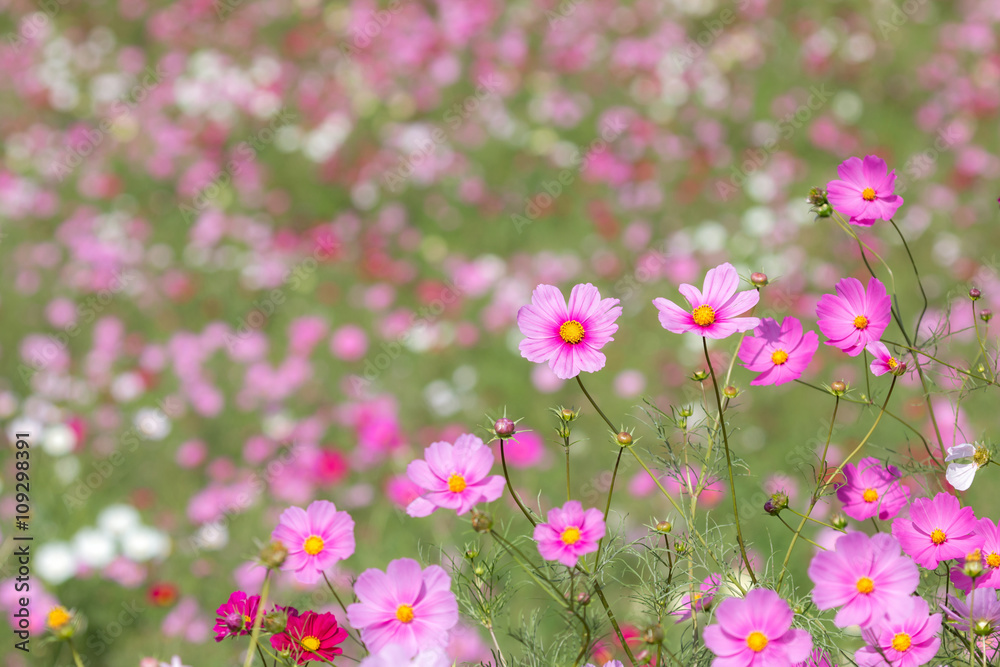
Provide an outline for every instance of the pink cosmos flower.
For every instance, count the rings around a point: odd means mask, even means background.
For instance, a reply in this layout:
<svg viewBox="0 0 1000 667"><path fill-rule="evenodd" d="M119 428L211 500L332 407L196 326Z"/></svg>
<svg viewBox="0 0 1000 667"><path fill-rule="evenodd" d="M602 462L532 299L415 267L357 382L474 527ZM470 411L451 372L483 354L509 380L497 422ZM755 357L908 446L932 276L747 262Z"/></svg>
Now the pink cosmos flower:
<svg viewBox="0 0 1000 667"><path fill-rule="evenodd" d="M289 616L285 630L271 637L272 647L277 651L289 650L297 664L305 664L311 661L331 661L344 652L338 645L344 642L348 635L347 630L340 627L334 614L330 613L318 614L312 611L308 611L301 615Z"/></svg>
<svg viewBox="0 0 1000 667"><path fill-rule="evenodd" d="M902 375L906 369L906 364L892 356L885 345L880 341L872 341L867 344L865 348L874 358L870 365L870 370L874 375L879 376L889 373L897 375Z"/></svg>
<svg viewBox="0 0 1000 667"><path fill-rule="evenodd" d="M930 615L928 603L921 598L911 596L903 603L893 606L882 623L865 630L861 633L869 645L856 650L855 659L859 667L917 667L925 664L934 658L940 645L939 633L942 625L942 614Z"/></svg>
<svg viewBox="0 0 1000 667"><path fill-rule="evenodd" d="M465 514L477 503L494 501L502 495L505 481L502 475L489 475L495 458L490 448L484 445L481 439L471 434L463 434L456 439L454 445L443 441L434 443L425 449L425 458L411 461L407 469L407 475L412 481L426 491L422 496L413 500L407 508L409 516L420 517L427 516L439 508L453 509L460 515Z"/></svg>
<svg viewBox="0 0 1000 667"><path fill-rule="evenodd" d="M604 537L606 529L604 518L600 510L592 508L584 511L579 501L569 501L560 508L553 508L548 512L547 522L535 526L533 537L538 544L539 551L544 559L557 561L568 567L575 567L580 556L597 551L599 540Z"/></svg>
<svg viewBox="0 0 1000 667"><path fill-rule="evenodd" d="M241 591L234 591L230 596L227 602L220 606L216 612L217 618L213 629L216 633L215 641L220 642L227 637L232 637L250 634L258 609L260 597L256 595L248 597L246 593Z"/></svg>
<svg viewBox="0 0 1000 667"><path fill-rule="evenodd" d="M894 194L895 170L888 172L886 162L876 156L868 155L863 161L857 157L850 157L838 166L838 174L842 180L832 180L827 185L828 201L838 211L849 218L850 223L861 226L872 226L876 220L890 220L903 203L902 197Z"/></svg>
<svg viewBox="0 0 1000 667"><path fill-rule="evenodd" d="M371 652L377 652L391 644L399 644L412 656L418 651L446 645L449 630L458 622L458 603L450 589L451 580L441 567L433 565L423 570L415 560L403 558L390 562L385 572L375 569L367 569L356 580L354 591L360 602L348 605L347 616L350 624L361 631L362 638Z"/></svg>
<svg viewBox="0 0 1000 667"><path fill-rule="evenodd" d="M829 339L826 344L839 348L851 356L858 356L869 342L878 341L891 319L891 300L883 284L875 278L870 278L866 291L862 286L861 282L854 278L845 278L836 285L837 295L825 294L819 301L817 307L818 326L823 334Z"/></svg>
<svg viewBox="0 0 1000 667"><path fill-rule="evenodd" d="M704 644L718 657L712 662L712 667L759 667L765 665L789 665L806 660L812 648L812 638L806 630L791 628L793 613L789 605L772 590L758 588L748 592L745 598L727 598L716 609L716 623L705 628L703 636Z"/></svg>
<svg viewBox="0 0 1000 667"><path fill-rule="evenodd" d="M961 507L957 498L946 493L939 493L933 499L921 498L914 500L911 506L909 520L901 517L895 519L892 526L892 533L899 541L903 549L919 565L932 570L942 561L955 558L963 558L980 546L980 538L976 535L977 522L972 507Z"/></svg>
<svg viewBox="0 0 1000 667"><path fill-rule="evenodd" d="M350 557L355 552L354 521L347 512L337 511L333 502L318 500L310 504L306 510L294 506L287 509L280 515L278 525L272 533L271 539L281 542L289 551L282 569L292 571L299 582L306 584L314 584L320 579L322 574L336 562Z"/></svg>
<svg viewBox="0 0 1000 667"><path fill-rule="evenodd" d="M978 636L993 634L1000 630L1000 604L995 595L977 592L970 601L967 595L965 602L954 595L948 595L948 600L951 606L950 608L942 604L941 608L948 619L955 622L954 627L961 632L967 633L971 627Z"/></svg>
<svg viewBox="0 0 1000 667"><path fill-rule="evenodd" d="M1000 589L1000 525L989 518L984 517L977 522L977 534L982 542L978 547L980 549L984 571L976 580L976 588Z"/></svg>
<svg viewBox="0 0 1000 667"><path fill-rule="evenodd" d="M711 607L715 595L722 580L720 574L712 574L701 582L699 590L692 595L690 592L685 594L681 597L679 607L676 611L669 612L673 615L678 615L677 624L691 618L693 612L704 611Z"/></svg>
<svg viewBox="0 0 1000 667"><path fill-rule="evenodd" d="M451 667L453 662L442 648L434 648L420 652L414 655L405 648L396 644L391 644L362 660L358 667Z"/></svg>
<svg viewBox="0 0 1000 667"><path fill-rule="evenodd" d="M739 286L739 276L732 264L724 263L708 271L705 278L702 291L689 284L681 284L678 289L688 302L692 310L687 310L664 298L653 299L653 304L659 311L659 320L664 329L674 333L694 332L704 337L719 339L725 338L734 333L753 329L761 323L757 317L737 317L755 306L759 300L757 289L736 293Z"/></svg>
<svg viewBox="0 0 1000 667"><path fill-rule="evenodd" d="M887 520L895 516L908 502L910 490L900 482L902 476L898 469L873 457L867 457L854 464L847 464L843 470L845 481L837 489L838 500L842 503L844 513L859 522L878 515L880 520Z"/></svg>
<svg viewBox="0 0 1000 667"><path fill-rule="evenodd" d="M815 585L812 596L817 607L824 610L841 607L833 622L839 627L858 625L864 628L879 622L894 605L902 603L916 590L920 577L918 568L909 557L902 555L898 541L885 532L871 536L859 532L846 535L838 540L833 551L821 551L813 557L808 572Z"/></svg>
<svg viewBox="0 0 1000 667"><path fill-rule="evenodd" d="M519 345L522 357L536 363L547 362L556 376L564 380L575 377L582 371L594 373L604 367L607 358L599 350L611 340L618 327L615 322L622 312L618 298L602 299L596 287L589 283L574 285L567 304L559 288L541 283L533 291L530 305L521 306L517 314L518 327L525 338Z"/></svg>
<svg viewBox="0 0 1000 667"><path fill-rule="evenodd" d="M803 333L801 322L795 317L785 317L780 326L775 319L763 317L760 324L754 331L754 337L743 338L738 354L747 369L761 374L751 381L751 385L778 385L793 381L801 376L818 348L818 335L812 331Z"/></svg>

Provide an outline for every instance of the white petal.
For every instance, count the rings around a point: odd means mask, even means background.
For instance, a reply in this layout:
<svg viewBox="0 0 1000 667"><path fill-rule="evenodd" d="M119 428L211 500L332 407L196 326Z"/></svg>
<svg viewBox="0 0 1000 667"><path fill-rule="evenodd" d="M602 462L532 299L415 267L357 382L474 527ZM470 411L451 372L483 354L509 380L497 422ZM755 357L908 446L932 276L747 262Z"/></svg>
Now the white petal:
<svg viewBox="0 0 1000 667"><path fill-rule="evenodd" d="M963 491L968 489L971 485L978 467L975 463L961 464L952 463L948 467L946 474L946 479L955 489Z"/></svg>
<svg viewBox="0 0 1000 667"><path fill-rule="evenodd" d="M948 455L945 460L947 462L962 458L972 457L974 455L976 448L973 444L960 444L947 448Z"/></svg>

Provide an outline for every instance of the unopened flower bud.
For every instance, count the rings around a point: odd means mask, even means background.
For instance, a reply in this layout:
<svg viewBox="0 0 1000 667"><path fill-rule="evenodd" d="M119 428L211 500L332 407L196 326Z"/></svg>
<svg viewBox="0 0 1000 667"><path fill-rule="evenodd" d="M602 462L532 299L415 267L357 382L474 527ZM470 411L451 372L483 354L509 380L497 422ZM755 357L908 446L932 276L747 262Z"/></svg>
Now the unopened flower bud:
<svg viewBox="0 0 1000 667"><path fill-rule="evenodd" d="M672 530L672 524L668 521L664 520L657 523L655 527L656 531L662 533L670 533Z"/></svg>
<svg viewBox="0 0 1000 667"><path fill-rule="evenodd" d="M46 618L46 626L57 636L63 639L67 639L73 636L75 628L74 627L75 614L61 606L56 606L49 611Z"/></svg>
<svg viewBox="0 0 1000 667"><path fill-rule="evenodd" d="M739 392L737 388L731 385L724 387L723 393L727 398L732 399L736 397Z"/></svg>
<svg viewBox="0 0 1000 667"><path fill-rule="evenodd" d="M773 516L776 516L788 506L788 496L784 491L774 492L769 500L765 502L764 511Z"/></svg>
<svg viewBox="0 0 1000 667"><path fill-rule="evenodd" d="M709 376L708 372L704 370L698 370L691 375L691 379L697 382L701 382L708 378Z"/></svg>
<svg viewBox="0 0 1000 667"><path fill-rule="evenodd" d="M488 532L492 529L493 523L491 516L489 514L481 512L475 512L472 517L472 526L475 531L480 533L484 533Z"/></svg>
<svg viewBox="0 0 1000 667"><path fill-rule="evenodd" d="M576 599L577 603L581 605L581 606L585 606L589 604L591 599L589 594L585 591L581 591L581 592L577 594Z"/></svg>
<svg viewBox="0 0 1000 667"><path fill-rule="evenodd" d="M493 427L497 437L502 438L509 438L515 434L516 428L515 424L510 418L503 417L496 420Z"/></svg>
<svg viewBox="0 0 1000 667"><path fill-rule="evenodd" d="M769 284L768 276L764 273L760 272L755 272L751 274L750 279L752 284L757 287L763 287Z"/></svg>
<svg viewBox="0 0 1000 667"><path fill-rule="evenodd" d="M284 563L288 555L288 549L280 541L274 541L262 549L259 555L259 559L264 566L275 570L279 569Z"/></svg>
<svg viewBox="0 0 1000 667"><path fill-rule="evenodd" d="M847 521L845 517L841 514L838 513L831 516L830 523L835 529L842 530L846 529L847 525Z"/></svg>
<svg viewBox="0 0 1000 667"><path fill-rule="evenodd" d="M579 411L575 411L567 408L563 408L560 412L559 415L562 420L567 422L571 422L575 420L579 415Z"/></svg>
<svg viewBox="0 0 1000 667"><path fill-rule="evenodd" d="M969 297L972 301L976 301L980 299L982 295L980 290L974 287L969 290Z"/></svg>
<svg viewBox="0 0 1000 667"><path fill-rule="evenodd" d="M633 445L633 438L631 434L626 431L622 431L617 434L616 440L619 446L626 447Z"/></svg>
<svg viewBox="0 0 1000 667"><path fill-rule="evenodd" d="M674 549L676 553L681 554L685 553L687 549L687 546L685 542L679 540L674 542Z"/></svg>
<svg viewBox="0 0 1000 667"><path fill-rule="evenodd" d="M685 417L691 417L693 414L693 410L690 406L686 406L680 409L679 412L680 416Z"/></svg>
<svg viewBox="0 0 1000 667"><path fill-rule="evenodd" d="M486 572L485 566L481 565L476 565L473 571L476 576L482 577Z"/></svg>
<svg viewBox="0 0 1000 667"><path fill-rule="evenodd" d="M973 579L975 579L983 573L983 564L980 550L977 549L972 552L967 554L963 571L965 575Z"/></svg>
<svg viewBox="0 0 1000 667"><path fill-rule="evenodd" d="M837 396L842 396L847 390L847 384L844 382L839 380L831 383L830 388L831 392Z"/></svg>
<svg viewBox="0 0 1000 667"><path fill-rule="evenodd" d="M659 625L653 625L645 629L643 633L643 640L645 643L654 645L662 643L664 639L664 633L663 628Z"/></svg>
<svg viewBox="0 0 1000 667"><path fill-rule="evenodd" d="M807 202L813 206L816 207L824 205L828 203L826 190L819 187L812 187L808 193Z"/></svg>
<svg viewBox="0 0 1000 667"><path fill-rule="evenodd" d="M265 615L262 622L262 630L275 634L283 632L287 628L288 615L286 611L282 610L275 610ZM242 629L242 620L239 629Z"/></svg>
<svg viewBox="0 0 1000 667"><path fill-rule="evenodd" d="M477 549L468 549L465 553L465 558L470 559L468 560L473 560L478 557L479 553Z"/></svg>
<svg viewBox="0 0 1000 667"><path fill-rule="evenodd" d="M992 316L992 311L989 309L984 309L980 311L979 316L982 321L987 323L991 320Z"/></svg>
<svg viewBox="0 0 1000 667"><path fill-rule="evenodd" d="M890 358L889 364L891 373L896 376L902 376L905 372L907 368L906 363L899 361L894 358Z"/></svg>

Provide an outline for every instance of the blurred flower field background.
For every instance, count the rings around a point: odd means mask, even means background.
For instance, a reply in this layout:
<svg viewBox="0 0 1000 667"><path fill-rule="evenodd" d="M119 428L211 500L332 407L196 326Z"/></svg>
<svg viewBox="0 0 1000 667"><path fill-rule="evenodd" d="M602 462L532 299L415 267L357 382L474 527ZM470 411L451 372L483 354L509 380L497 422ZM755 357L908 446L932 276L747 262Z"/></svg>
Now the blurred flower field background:
<svg viewBox="0 0 1000 667"><path fill-rule="evenodd" d="M659 443L648 412L688 406L702 420L701 339L664 332L651 303L723 262L770 277L755 315L812 319L817 301L845 275L868 279L856 242L806 201L810 187L826 185L846 157L878 154L894 170L904 203L895 218L913 251L930 304L920 333L926 339L951 326L942 354L968 361L978 351L969 288L982 290L977 308L1000 310L1000 52L997 47L1000 5L993 0L801 1L414 0L330 2L315 0L38 0L0 0L0 379L0 419L3 423L0 606L9 617L16 608L14 433L31 433L31 654L15 650L12 632L0 646L3 665L73 664L61 644L43 645L47 612L58 603L87 621L75 643L86 665L133 666L148 657L194 666L242 664L246 643L212 641L215 611L235 589L258 592L265 572L253 563L286 508L329 499L356 521L357 551L331 572L343 591L361 571L405 557L443 565L490 542L449 513L411 519L404 509L419 493L405 469L432 442L487 432L496 417L518 418L519 440L506 446L512 480L524 499L544 511L563 502L562 448L549 407L581 408L573 434L573 492L586 508L603 506L618 448L576 385L521 357L516 316L537 284L592 283L624 307L604 370L585 379L607 414L635 432L636 446L657 456ZM752 373L735 363L730 418L743 531L756 554L783 553L792 533L761 508L775 491L805 504L830 420L821 392L799 384L751 388ZM933 366L934 409L946 446L996 439L996 402ZM918 460L936 437L918 380L907 375L895 391L895 419L881 424L868 454ZM626 457L608 526L629 539L640 539L673 511L641 468ZM865 241L889 262L901 312L911 327L924 306L906 252L894 231L884 224L864 230ZM886 396L861 362L823 344L801 378L818 387L842 379L861 402ZM830 449L845 455L862 439L879 406L843 404ZM490 634L467 619L451 636L450 656L460 664L492 660ZM272 600L341 613L324 588L304 586L284 572L271 587ZM513 600L509 626L494 629L505 654L518 659L521 644L514 634L546 596L533 590ZM612 585L618 616L633 637L655 618ZM721 523L731 516L727 483L708 488L701 503ZM965 493L982 513L1000 510L988 480ZM507 494L490 508L499 526L518 520L517 507ZM804 583L812 546L800 544L790 574ZM728 369L733 346L709 342L716 368ZM996 326L978 324L989 350L997 347ZM600 657L623 657L609 634ZM828 498L815 511L823 519L840 508ZM682 632L666 620L668 642Z"/></svg>

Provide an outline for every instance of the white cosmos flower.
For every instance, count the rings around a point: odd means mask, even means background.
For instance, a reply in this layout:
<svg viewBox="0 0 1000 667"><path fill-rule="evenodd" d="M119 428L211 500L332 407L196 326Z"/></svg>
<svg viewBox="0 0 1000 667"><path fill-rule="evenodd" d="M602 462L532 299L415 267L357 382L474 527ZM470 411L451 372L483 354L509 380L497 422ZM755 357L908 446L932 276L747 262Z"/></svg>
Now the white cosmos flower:
<svg viewBox="0 0 1000 667"><path fill-rule="evenodd" d="M966 443L957 445L947 448L948 454L945 461L949 463L946 473L946 479L955 489L963 491L969 489L979 468L989 463L989 455L986 449L975 445ZM968 459L968 462L959 463L953 462L960 459Z"/></svg>

